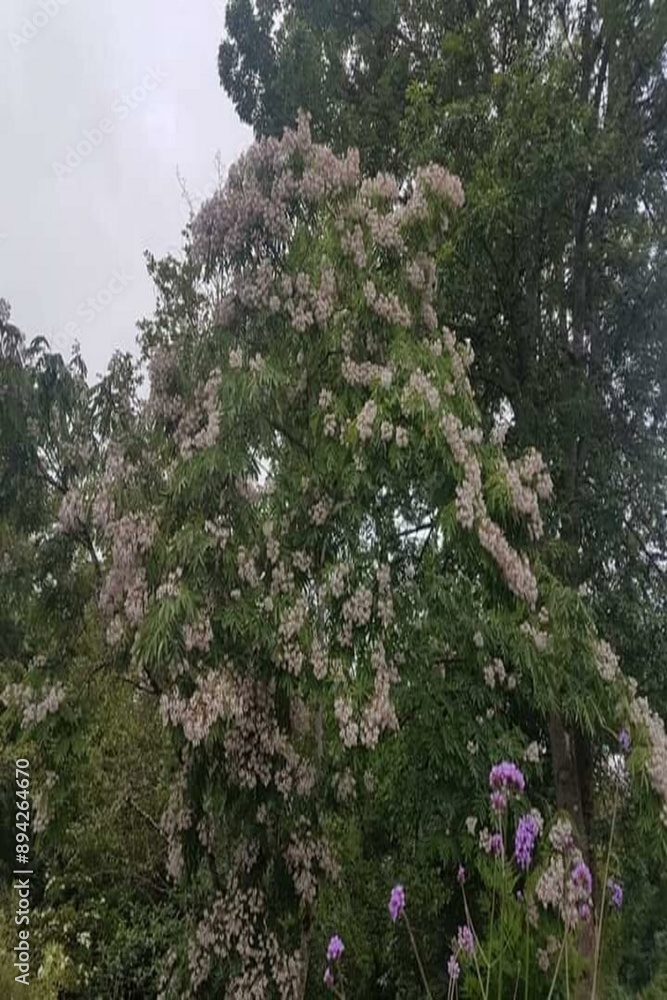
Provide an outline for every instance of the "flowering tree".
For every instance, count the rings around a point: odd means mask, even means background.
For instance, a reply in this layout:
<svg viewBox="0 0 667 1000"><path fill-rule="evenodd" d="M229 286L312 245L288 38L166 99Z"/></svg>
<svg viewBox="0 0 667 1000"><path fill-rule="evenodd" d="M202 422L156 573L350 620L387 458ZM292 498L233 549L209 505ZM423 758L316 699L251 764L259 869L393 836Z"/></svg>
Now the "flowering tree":
<svg viewBox="0 0 667 1000"><path fill-rule="evenodd" d="M359 145L363 171L391 168L403 179L417 165L436 160L462 177L467 209L455 214L439 259L438 315L470 339L478 358L470 377L487 418L498 405L511 406L515 419L507 440L510 448L538 447L548 460L555 487L547 522L557 529L557 542L542 552L561 581L585 588L596 622L663 714L667 714L664 560L665 539L665 399L667 286L665 96L665 28L661 6L646 0L598 1L520 4L435 4L430 0L312 0L307 4L290 0L229 0L219 55L220 80L241 118L260 135L277 134L302 106L312 112L316 137L339 151ZM596 750L583 731L567 730L556 712L550 718L559 806L582 811L588 833L595 825ZM623 936L624 979L639 989L649 964L640 942L666 927L660 916L633 941ZM659 869L637 879L658 899Z"/></svg>
<svg viewBox="0 0 667 1000"><path fill-rule="evenodd" d="M172 878L189 882L193 926L186 955L176 955L165 979L165 995L225 995L231 997L302 997L319 989L320 967L310 961L319 889L342 878L334 840L335 818L356 800L371 794L380 741L397 739L415 714L459 776L450 823L462 831L492 761L511 754L537 769L548 750L548 713L555 712L595 737L602 754L622 725L633 733L632 768L649 777L657 794L644 805L654 828L667 796L665 729L622 676L612 651L598 640L581 600L541 568L537 546L543 531L540 506L552 489L546 465L534 449L512 460L502 450L503 427L486 440L468 377L473 352L440 323L435 307L437 253L450 214L464 203L460 183L440 166L421 168L403 188L386 174L362 181L355 152L340 158L312 141L306 117L294 130L252 146L192 223L184 261L153 264L161 295L156 320L143 324L143 347L151 372L151 395L134 428L118 436L96 488L66 497L66 509L95 522L109 554L100 599L117 662L133 680L157 693L164 723L172 729L179 763L164 821ZM580 842L582 857L591 857L595 845ZM456 727L443 733L443 718L456 718Z"/></svg>

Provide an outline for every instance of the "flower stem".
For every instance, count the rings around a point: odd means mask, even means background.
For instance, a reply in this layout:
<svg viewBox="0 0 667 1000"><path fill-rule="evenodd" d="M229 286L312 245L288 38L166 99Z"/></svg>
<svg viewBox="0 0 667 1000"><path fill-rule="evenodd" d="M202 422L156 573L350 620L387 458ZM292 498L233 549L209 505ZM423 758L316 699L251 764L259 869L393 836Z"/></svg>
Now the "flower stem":
<svg viewBox="0 0 667 1000"><path fill-rule="evenodd" d="M529 965L529 948L530 926L526 912L526 921L525 968L524 1000L528 1000Z"/></svg>
<svg viewBox="0 0 667 1000"><path fill-rule="evenodd" d="M465 913L467 922L472 931L476 941L476 945L481 955L484 962L488 964L489 960L486 956L480 942L473 923L466 896L465 889L462 890L463 896ZM494 901L492 904L492 913L495 903L495 893L494 895ZM492 917L492 925L493 923L493 915Z"/></svg>
<svg viewBox="0 0 667 1000"><path fill-rule="evenodd" d="M561 961L563 956L564 951L567 938L567 932L565 932L562 945L560 950L556 967L550 990L548 995L547 1000L551 1000L556 984Z"/></svg>
<svg viewBox="0 0 667 1000"><path fill-rule="evenodd" d="M502 841L501 872L502 887L501 888L501 909L502 911L503 894L505 887L505 851L506 829L506 817L504 814L499 825ZM501 911L500 928L500 948L499 961L498 984L498 1000L502 1000L503 960L504 942L502 913Z"/></svg>
<svg viewBox="0 0 667 1000"><path fill-rule="evenodd" d="M432 1000L432 996L420 956L417 947L411 926L406 912L403 909L403 915L408 931L413 950L419 969L426 993L427 997Z"/></svg>
<svg viewBox="0 0 667 1000"><path fill-rule="evenodd" d="M610 834L605 866L604 879L602 887L602 891L600 909L600 918L595 938L594 967L591 1000L597 1000L597 989L598 975L601 953L602 932L605 907L605 897L608 878L612 847L614 835L618 803L618 783L616 787L612 816Z"/></svg>
<svg viewBox="0 0 667 1000"><path fill-rule="evenodd" d="M489 994L490 958L487 959L479 943L479 938L475 931L472 921L464 889L463 891L464 904L467 922L473 933L475 944L475 948L473 951L473 960L477 976L484 1000L488 1000ZM477 956L478 949L487 967L487 982L485 987L482 979Z"/></svg>
<svg viewBox="0 0 667 1000"><path fill-rule="evenodd" d="M493 940L495 911L496 891L495 882L494 882L490 925L489 932L489 946ZM487 999L489 994L491 967L491 963L489 959L487 962L487 970L485 992L484 994Z"/></svg>

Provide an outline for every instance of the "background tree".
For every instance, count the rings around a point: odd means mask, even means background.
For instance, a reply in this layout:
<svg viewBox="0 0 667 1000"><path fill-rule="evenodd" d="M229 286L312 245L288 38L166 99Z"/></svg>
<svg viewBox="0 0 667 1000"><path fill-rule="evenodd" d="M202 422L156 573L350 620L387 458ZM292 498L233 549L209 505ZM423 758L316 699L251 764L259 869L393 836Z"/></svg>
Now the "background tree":
<svg viewBox="0 0 667 1000"><path fill-rule="evenodd" d="M97 601L101 575L101 556L87 502L112 434L118 437L132 422L137 376L132 359L116 355L106 376L91 387L77 349L66 361L40 337L29 343L10 321L8 305L0 304L0 730L1 785L0 790L0 992L7 997L20 996L24 986L14 984L12 970L15 939L13 879L16 826L14 763L20 757L31 761L31 853L32 866L31 987L42 1000L79 996L156 996L169 926L178 919L179 901L166 893L164 838L158 824L166 799L165 773L169 768L169 756L152 698L120 678L105 649Z"/></svg>

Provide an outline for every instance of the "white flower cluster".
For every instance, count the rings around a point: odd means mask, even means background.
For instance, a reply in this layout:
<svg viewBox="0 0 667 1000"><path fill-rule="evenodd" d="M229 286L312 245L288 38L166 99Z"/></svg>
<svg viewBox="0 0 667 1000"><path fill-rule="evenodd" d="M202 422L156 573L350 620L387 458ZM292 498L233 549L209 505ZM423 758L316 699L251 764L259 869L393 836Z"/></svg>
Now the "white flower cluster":
<svg viewBox="0 0 667 1000"><path fill-rule="evenodd" d="M5 687L0 699L7 705L19 707L22 711L22 725L26 728L43 722L49 715L57 713L65 698L65 688L59 683L40 692L28 685L12 684Z"/></svg>
<svg viewBox="0 0 667 1000"><path fill-rule="evenodd" d="M629 703L629 720L634 730L643 735L647 741L650 752L647 767L647 773L656 794L662 802L661 817L664 826L667 827L667 734L662 718L652 710L646 698L637 695L637 684L633 678L622 676L618 658L607 642L599 639L594 645L594 656L599 674L606 683L617 683L624 687Z"/></svg>

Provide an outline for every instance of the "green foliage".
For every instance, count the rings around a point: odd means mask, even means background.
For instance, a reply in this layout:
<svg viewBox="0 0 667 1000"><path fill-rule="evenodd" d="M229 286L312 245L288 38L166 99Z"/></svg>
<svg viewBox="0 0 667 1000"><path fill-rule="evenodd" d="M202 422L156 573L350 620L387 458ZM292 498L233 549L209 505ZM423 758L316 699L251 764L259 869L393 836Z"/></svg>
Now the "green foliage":
<svg viewBox="0 0 667 1000"><path fill-rule="evenodd" d="M657 707L667 707L664 564L666 314L664 9L652 2L442 4L424 0L231 0L219 73L241 116L261 135L278 136L302 107L312 111L313 134L338 150L358 146L364 171L396 170L408 193L417 166L436 159L463 177L467 205L442 227L414 224L411 251L432 250L438 271L437 315L476 348L472 395L458 393L446 406L466 427L485 427L512 413L508 455L535 444L544 452L557 487L545 542L537 546L515 510L500 448L476 446L487 510L517 550L530 552L549 626L509 593L496 564L457 520L455 492L464 478L424 398L402 395L409 375L425 371L444 396L456 360L372 312L363 280L418 308L399 253L374 245L366 275L341 250L335 194L317 206L303 199L290 222L290 239L258 247L282 273L320 283L325 267L333 267L341 297L338 310L317 330L296 331L281 311L242 309L232 320L223 309L238 278L253 273L258 246L202 253L196 224L187 231L183 259L147 260L159 296L155 316L140 323L142 359L151 365L151 403L138 400L139 369L128 356L116 355L105 378L91 388L79 354L63 360L40 337L28 344L0 300L0 672L32 704L62 684L63 706L33 727L17 699L1 702L0 887L11 883L14 818L12 760L29 757L34 794L34 994L39 999L182 996L188 975L187 947L208 906L227 889L245 836L258 839L268 923L289 945L310 951L307 997L323 994L321 959L332 929L345 935L347 972L356 998L423 996L409 938L389 921L386 906L391 884L404 882L429 978L444 997L448 942L466 917L453 881L457 864L476 853L464 822L485 817L488 762L539 748L528 768L534 800L548 817L560 806L582 808L580 836L599 879L618 729L629 711L628 690L600 679L593 648L597 625ZM267 538L277 541L310 609L332 570L345 560L353 564L347 587L361 587L379 563L390 562L396 627L385 643L405 675L394 696L399 730L372 752L341 747L334 707L342 683L276 671L290 596L280 590L263 606L238 571L241 548L259 567L260 590L272 577ZM623 922L609 925L601 988L605 996L657 998L665 993L664 857L656 802L646 795L649 748L638 726L613 859L627 882ZM275 722L305 760L316 761L315 794L283 800L266 787L241 788L231 778L228 719L220 717L196 748L177 724L165 730L157 710L176 695L190 707L206 670L223 673L230 661L256 682L274 678ZM144 552L147 615L112 646L99 610L118 553L99 529L100 499L118 505L106 517L142 515L156 530ZM371 641L379 637L376 594L367 635L336 647L342 608L334 602L304 621L295 638L307 656L322 633L345 665L350 705L359 713L372 694ZM284 855L292 833L303 839L303 820L335 845L342 872L312 904L300 897ZM523 917L508 880L503 932L489 945L511 983L513 950L523 951ZM371 356L394 371L393 384L360 387L339 378L347 335L359 361ZM201 425L202 390L215 374L222 435L212 446L181 450ZM361 437L358 417L369 400L377 407L377 422L406 423L407 448ZM468 885L474 924L488 931L493 868L482 864ZM0 917L0 994L16 995L6 971L12 947L11 897L3 896ZM221 996L240 961L218 957L199 995ZM173 670L193 657L185 637L206 617L213 644L185 673ZM177 775L183 778L191 825L167 833ZM517 681L512 691L484 682L484 670L496 656ZM331 388L336 437L325 433L319 391ZM252 504L239 486L271 479L274 490ZM182 850L184 882L174 886L163 870ZM322 495L330 501L326 530L311 517ZM540 996L544 981L528 977L529 995ZM341 781L354 782L356 798L341 795ZM179 584L156 596L175 571ZM570 758L557 758L559 732ZM223 511L226 542L215 535Z"/></svg>

